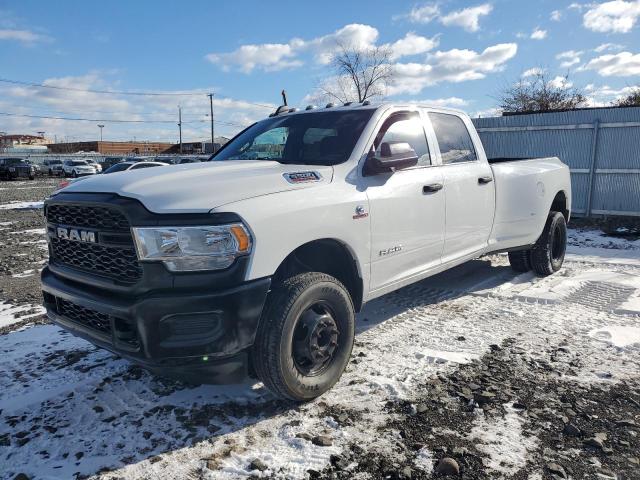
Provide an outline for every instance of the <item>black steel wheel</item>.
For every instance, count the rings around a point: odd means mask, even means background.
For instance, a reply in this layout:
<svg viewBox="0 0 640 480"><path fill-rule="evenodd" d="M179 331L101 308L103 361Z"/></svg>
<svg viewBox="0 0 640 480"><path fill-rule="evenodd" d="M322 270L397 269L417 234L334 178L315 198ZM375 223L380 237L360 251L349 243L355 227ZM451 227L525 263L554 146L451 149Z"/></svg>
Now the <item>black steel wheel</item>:
<svg viewBox="0 0 640 480"><path fill-rule="evenodd" d="M345 287L335 278L322 273L312 272L293 276L274 288L270 293L265 306L251 354L253 368L258 377L268 389L280 397L295 401L307 401L322 395L338 381L348 362L354 342L355 322L355 312L351 298Z"/></svg>

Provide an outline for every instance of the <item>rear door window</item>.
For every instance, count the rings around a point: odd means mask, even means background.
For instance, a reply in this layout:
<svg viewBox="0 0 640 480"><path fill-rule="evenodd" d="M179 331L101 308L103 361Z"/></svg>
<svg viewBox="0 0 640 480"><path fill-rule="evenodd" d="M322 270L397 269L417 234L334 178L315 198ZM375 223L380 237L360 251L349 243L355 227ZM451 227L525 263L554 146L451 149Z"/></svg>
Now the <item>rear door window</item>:
<svg viewBox="0 0 640 480"><path fill-rule="evenodd" d="M438 143L443 165L449 164L476 161L477 157L473 143L466 126L461 118L454 115L430 112L429 115Z"/></svg>

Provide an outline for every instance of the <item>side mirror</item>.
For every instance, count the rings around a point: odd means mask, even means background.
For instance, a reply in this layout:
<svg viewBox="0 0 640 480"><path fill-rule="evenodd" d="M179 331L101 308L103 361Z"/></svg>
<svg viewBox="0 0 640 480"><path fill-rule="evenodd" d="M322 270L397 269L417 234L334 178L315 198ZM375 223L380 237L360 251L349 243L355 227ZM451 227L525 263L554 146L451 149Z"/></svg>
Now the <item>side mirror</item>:
<svg viewBox="0 0 640 480"><path fill-rule="evenodd" d="M365 167L366 174L375 174L384 173L410 167L416 165L418 161L418 155L409 143L404 142L390 143L385 142L380 145L380 154L373 153L367 160Z"/></svg>

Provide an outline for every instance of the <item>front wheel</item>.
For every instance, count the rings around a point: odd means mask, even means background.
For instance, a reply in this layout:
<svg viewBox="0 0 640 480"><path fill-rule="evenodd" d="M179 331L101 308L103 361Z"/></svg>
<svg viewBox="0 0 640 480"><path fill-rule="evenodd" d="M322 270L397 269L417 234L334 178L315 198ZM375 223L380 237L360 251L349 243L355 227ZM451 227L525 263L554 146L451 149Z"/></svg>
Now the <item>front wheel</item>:
<svg viewBox="0 0 640 480"><path fill-rule="evenodd" d="M73 178L77 178L78 176L77 172L74 169L72 172L72 176Z"/></svg>
<svg viewBox="0 0 640 480"><path fill-rule="evenodd" d="M334 277L322 273L312 272L293 276L272 290L269 294L251 354L253 367L258 377L270 391L281 397L295 401L308 401L325 393L339 380L350 358L355 333L355 312L351 298L345 287Z"/></svg>
<svg viewBox="0 0 640 480"><path fill-rule="evenodd" d="M559 270L563 263L566 251L567 233L566 220L562 213L558 212L550 212L545 225L544 230L531 251L531 263L534 271L540 276L547 276L552 274Z"/></svg>

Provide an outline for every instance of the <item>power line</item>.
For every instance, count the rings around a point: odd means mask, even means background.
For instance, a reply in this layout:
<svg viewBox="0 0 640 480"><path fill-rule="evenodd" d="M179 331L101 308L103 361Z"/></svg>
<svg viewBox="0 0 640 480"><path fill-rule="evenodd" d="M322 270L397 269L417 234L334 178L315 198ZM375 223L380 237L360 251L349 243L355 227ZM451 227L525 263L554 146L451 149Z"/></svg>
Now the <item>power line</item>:
<svg viewBox="0 0 640 480"><path fill-rule="evenodd" d="M66 87L51 85L47 85L40 83L15 80L0 78L0 82L4 83L40 88L89 93L103 94L120 95L145 96L168 96L172 97L189 96L203 96L208 94L208 92L155 92L133 91L99 90L101 89L83 89L72 87ZM231 98L217 95L219 98L233 100L251 105L271 109L275 108L271 105L269 105L240 100L236 100Z"/></svg>
<svg viewBox="0 0 640 480"><path fill-rule="evenodd" d="M5 112L0 112L0 115L6 116L30 118L59 120L70 121L104 122L109 123L134 123L138 124L151 123L162 123L171 124L175 123L175 120L143 120L121 119L100 119L73 117L45 116L47 115L34 115ZM216 123L243 128L247 126L236 123L217 120ZM182 122L184 124L204 123L209 121L208 120L201 120Z"/></svg>
<svg viewBox="0 0 640 480"><path fill-rule="evenodd" d="M40 111L44 110L43 115L49 115L53 116L58 115L73 115L79 113L87 114L110 115L121 115L124 113L137 116L154 116L167 114L165 111L147 112L130 111L130 112L77 109L69 109L59 110L45 106L46 107L41 107L8 103L4 102L0 100L0 107L10 107L18 109L27 109ZM187 117L199 119L203 121L209 121L209 112L188 112L183 113L183 117Z"/></svg>

